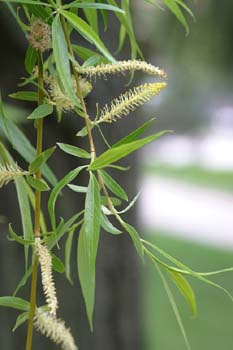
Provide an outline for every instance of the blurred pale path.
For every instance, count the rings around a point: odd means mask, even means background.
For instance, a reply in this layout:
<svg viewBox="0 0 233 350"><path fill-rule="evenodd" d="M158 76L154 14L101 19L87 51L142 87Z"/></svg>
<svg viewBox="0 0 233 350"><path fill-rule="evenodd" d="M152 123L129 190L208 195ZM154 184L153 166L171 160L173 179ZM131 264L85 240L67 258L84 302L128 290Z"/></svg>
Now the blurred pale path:
<svg viewBox="0 0 233 350"><path fill-rule="evenodd" d="M217 190L201 187L154 175L146 175L141 179L140 188L142 189L139 201L139 219L143 227L171 232L178 236L184 237L189 239L224 247L233 247L233 195Z"/></svg>

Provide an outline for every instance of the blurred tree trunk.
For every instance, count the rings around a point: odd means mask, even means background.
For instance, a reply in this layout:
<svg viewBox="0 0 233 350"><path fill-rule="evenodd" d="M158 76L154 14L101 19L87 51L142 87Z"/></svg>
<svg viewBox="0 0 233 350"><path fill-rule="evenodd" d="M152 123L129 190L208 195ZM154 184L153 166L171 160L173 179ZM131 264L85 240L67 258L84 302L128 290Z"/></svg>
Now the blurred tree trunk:
<svg viewBox="0 0 233 350"><path fill-rule="evenodd" d="M85 313L84 303L77 280L76 255L76 246L73 250L73 269L74 287L70 286L63 276L56 275L56 284L61 307L60 316L66 320L72 331L81 349L110 350L141 350L141 332L139 312L139 285L140 278L138 266L138 260L131 242L127 235L115 237L104 233L101 239L100 249L97 262L97 285L94 334L90 333ZM0 88L5 96L15 90L20 77L25 74L23 64L26 45L25 39L7 10L3 10L4 5L0 5L1 10L0 15L1 50L0 59ZM7 225L1 225L0 248L1 262L0 266L1 286L1 295L10 295L23 274L23 248L7 240ZM0 308L0 347L6 349L23 349L25 340L26 326L21 327L15 334L10 333L17 312ZM64 117L62 123L54 127L54 120L50 119L46 120L44 148L46 148L58 141L70 143L80 142L74 136L74 128L78 129L77 118ZM5 215L8 221L13 222L20 232L20 222L18 206L16 202L14 185L12 184L1 190L0 215ZM80 201L80 197L66 190L63 199L58 202L58 213L66 219L83 207L83 201ZM72 157L59 152L59 162L51 160L51 165L58 177L62 177L66 171L77 165ZM112 141L120 138L133 128L131 119L125 119L124 123L116 124L107 129L106 136ZM136 193L135 158L131 158L134 173L132 182L132 174L122 172L119 177L120 183L126 188L130 199ZM117 96L121 90L117 82L107 82L98 86L98 94L106 100L110 85L112 97ZM55 349L56 347L46 340L35 335L35 344L34 349ZM24 125L23 129L32 140L35 134L35 129ZM126 219L131 223L136 224L136 215L133 209ZM29 299L28 284L19 295ZM15 159L22 165L22 159L17 159L17 154L13 152ZM110 33L116 33L115 23ZM43 296L40 294L40 302L43 303ZM63 251L58 251L59 255L63 256ZM114 39L110 38L110 42Z"/></svg>

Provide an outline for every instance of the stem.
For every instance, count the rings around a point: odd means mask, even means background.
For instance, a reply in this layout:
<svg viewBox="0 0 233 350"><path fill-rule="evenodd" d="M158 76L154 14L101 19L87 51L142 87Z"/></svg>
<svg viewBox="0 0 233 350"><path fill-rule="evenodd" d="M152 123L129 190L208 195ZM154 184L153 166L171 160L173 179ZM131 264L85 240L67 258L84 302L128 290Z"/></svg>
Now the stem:
<svg viewBox="0 0 233 350"><path fill-rule="evenodd" d="M76 89L77 97L80 99L81 105L83 109L86 127L87 129L88 138L90 147L90 151L92 156L92 161L94 160L96 156L96 152L94 143L91 131L91 122L88 114L87 111L83 95L80 87L79 78L78 72L77 72L73 63L72 61L71 64L72 70L76 84L77 91ZM68 48L68 50L71 56L75 59L74 54L73 48L72 47L66 22L64 17L61 14L61 21L66 40Z"/></svg>
<svg viewBox="0 0 233 350"><path fill-rule="evenodd" d="M37 286L38 264L38 260L36 257L33 263L32 279L31 280L30 306L26 345L26 350L31 350L32 348L33 326L33 322L35 314L36 306L36 294ZM40 237L40 222L41 200L41 192L36 189L35 198L35 215L34 234L35 238ZM38 105L42 105L44 97L43 86L43 59L42 54L38 51L38 87L39 85L38 92ZM42 153L43 135L43 117L37 121L37 141L36 154L37 156ZM41 168L35 173L36 179L41 180Z"/></svg>

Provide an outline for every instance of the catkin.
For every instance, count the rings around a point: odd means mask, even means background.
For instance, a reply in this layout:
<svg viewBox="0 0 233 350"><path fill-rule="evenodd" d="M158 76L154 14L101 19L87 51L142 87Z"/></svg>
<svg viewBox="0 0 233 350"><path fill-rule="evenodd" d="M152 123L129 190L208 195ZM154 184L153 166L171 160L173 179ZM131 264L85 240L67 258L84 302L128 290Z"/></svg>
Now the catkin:
<svg viewBox="0 0 233 350"><path fill-rule="evenodd" d="M48 313L46 312L42 312L37 309L36 314L34 320L34 325L36 329L56 344L60 346L61 346L62 350L78 350L78 348L75 344L73 337L70 331L65 325L64 321L53 317Z"/></svg>
<svg viewBox="0 0 233 350"><path fill-rule="evenodd" d="M160 77L162 78L166 78L167 76L165 72L161 69L158 67L156 67L151 64L144 61L136 60L128 60L126 61L120 61L115 63L109 64L101 64L96 66L84 67L76 67L76 69L80 75L81 74L87 75L90 77L96 76L99 77L104 76L108 74L115 74L119 73L123 74L126 72L130 72L141 71L147 74Z"/></svg>
<svg viewBox="0 0 233 350"><path fill-rule="evenodd" d="M127 115L134 110L139 106L150 100L153 96L157 95L166 85L166 83L151 83L142 85L136 87L132 90L127 91L126 93L122 94L117 98L112 101L110 106L106 105L104 107L100 112L100 118L96 123L106 122L110 123L117 120L117 119Z"/></svg>
<svg viewBox="0 0 233 350"><path fill-rule="evenodd" d="M49 312L52 316L56 316L56 311L58 307L58 301L57 299L55 286L53 278L52 269L52 258L50 253L46 245L42 244L40 238L36 238L35 243L36 253L39 259L41 270L42 281L43 289L47 303L49 308Z"/></svg>

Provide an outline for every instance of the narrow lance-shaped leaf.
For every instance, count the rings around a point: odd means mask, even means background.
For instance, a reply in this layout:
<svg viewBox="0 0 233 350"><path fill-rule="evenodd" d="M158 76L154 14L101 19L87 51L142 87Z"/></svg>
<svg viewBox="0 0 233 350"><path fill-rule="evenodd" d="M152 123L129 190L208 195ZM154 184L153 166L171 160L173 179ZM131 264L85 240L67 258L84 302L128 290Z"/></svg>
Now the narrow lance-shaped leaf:
<svg viewBox="0 0 233 350"><path fill-rule="evenodd" d="M57 143L57 144L61 150L62 150L66 153L77 157L83 158L87 158L87 159L91 158L91 154L84 150L78 147L72 145L61 143Z"/></svg>
<svg viewBox="0 0 233 350"><path fill-rule="evenodd" d="M12 239L16 241L16 242L20 244L25 245L33 244L34 242L34 240L27 240L17 235L13 230L11 224L9 224L9 232Z"/></svg>
<svg viewBox="0 0 233 350"><path fill-rule="evenodd" d="M136 150L141 148L147 144L157 139L167 133L169 131L164 131L160 132L142 139L125 144L117 147L111 148L98 157L96 159L89 167L89 170L97 170L106 167L111 164L125 157Z"/></svg>
<svg viewBox="0 0 233 350"><path fill-rule="evenodd" d="M120 8L116 6L106 4L102 3L95 3L94 0L92 1L94 2L80 3L79 0L77 1L75 1L63 6L64 9L71 8L79 8L86 9L84 8L92 9L101 10L106 10L123 13L124 15L124 11Z"/></svg>
<svg viewBox="0 0 233 350"><path fill-rule="evenodd" d="M26 101L33 101L37 102L38 100L38 94L37 92L29 91L17 91L19 92L12 93L8 96L14 99L16 99Z"/></svg>
<svg viewBox="0 0 233 350"><path fill-rule="evenodd" d="M102 177L105 184L111 192L115 194L115 195L124 200L128 201L128 197L126 193L122 187L106 172L103 170L100 171L101 177Z"/></svg>
<svg viewBox="0 0 233 350"><path fill-rule="evenodd" d="M50 189L48 185L43 179L39 179L35 178L32 176L28 176L27 179L28 182L30 186L31 186L38 191L42 192L43 191L48 191Z"/></svg>
<svg viewBox="0 0 233 350"><path fill-rule="evenodd" d="M50 217L53 230L55 230L56 226L55 211L55 206L58 195L59 195L63 188L77 177L81 170L85 168L87 166L84 166L76 168L75 169L71 171L62 178L57 184L52 191L48 202L48 209Z"/></svg>
<svg viewBox="0 0 233 350"><path fill-rule="evenodd" d="M109 52L99 37L91 27L82 19L74 14L70 13L67 11L61 11L62 14L84 38L96 46L99 50L109 61L114 62L115 62L115 60L111 54Z"/></svg>
<svg viewBox="0 0 233 350"><path fill-rule="evenodd" d="M85 210L84 219L85 231L87 239L89 252L89 257L91 264L91 266L94 270L95 266L95 262L97 251L99 239L100 224L101 206L100 192L98 183L95 176L90 172L90 179L87 191L85 203Z"/></svg>
<svg viewBox="0 0 233 350"><path fill-rule="evenodd" d="M79 107L80 104L75 94L73 86L71 73L70 68L69 54L68 51L65 37L60 20L59 14L54 19L52 26L52 38L53 52L56 65L59 76L64 89L67 94L72 101Z"/></svg>
<svg viewBox="0 0 233 350"><path fill-rule="evenodd" d="M24 237L25 240L31 240L33 237L33 229L32 222L30 205L25 185L26 183L24 179L22 178L16 178L15 183L17 194L18 201L20 212L22 224ZM2 143L0 143L0 153L2 157L5 157L5 160L11 163L14 161ZM25 267L27 270L28 260L28 246L24 246L25 260Z"/></svg>
<svg viewBox="0 0 233 350"><path fill-rule="evenodd" d="M25 67L28 73L31 74L32 74L33 69L35 66L37 59L38 55L36 50L30 45L29 46L26 53L25 62Z"/></svg>
<svg viewBox="0 0 233 350"><path fill-rule="evenodd" d="M48 104L43 104L39 106L26 118L29 119L40 119L48 116L52 114L53 112L53 106Z"/></svg>
<svg viewBox="0 0 233 350"><path fill-rule="evenodd" d="M19 326L20 326L25 322L28 320L29 316L29 312L24 312L20 314L17 318L14 326L12 330L13 333Z"/></svg>
<svg viewBox="0 0 233 350"><path fill-rule="evenodd" d="M0 2L6 2L15 3L28 4L32 4L36 6L42 5L45 6L52 7L52 5L45 2L42 2L34 0L1 0Z"/></svg>
<svg viewBox="0 0 233 350"><path fill-rule="evenodd" d="M78 269L80 281L85 302L86 306L87 314L91 329L93 329L93 313L94 309L95 289L95 265L100 233L101 204L100 197L100 192L98 183L94 175L90 172L90 178L86 198L85 205L84 224L81 229L79 238L78 247Z"/></svg>
<svg viewBox="0 0 233 350"><path fill-rule="evenodd" d="M187 35L189 31L189 28L186 20L182 12L179 7L179 5L175 2L177 1L171 0L163 0L164 3L168 8L177 18L184 27L185 28Z"/></svg>
<svg viewBox="0 0 233 350"><path fill-rule="evenodd" d="M36 157L32 162L29 167L29 172L31 173L35 173L42 165L43 164L49 159L54 152L56 148L56 146L55 146L46 150Z"/></svg>
<svg viewBox="0 0 233 350"><path fill-rule="evenodd" d="M95 296L95 271L91 268L91 264L89 256L89 248L84 226L83 225L80 231L78 240L77 257L77 263L78 273L80 281L82 291L86 307L87 313L88 318L91 329L93 330L93 316Z"/></svg>
<svg viewBox="0 0 233 350"><path fill-rule="evenodd" d="M72 230L68 233L65 248L65 273L66 277L71 284L73 284L72 278L71 275L70 263L71 257L72 244L74 235L74 230Z"/></svg>
<svg viewBox="0 0 233 350"><path fill-rule="evenodd" d="M179 310L176 303L175 299L169 286L161 270L157 264L155 262L154 265L156 268L158 272L163 284L168 297L170 303L176 318L177 322L179 326L183 337L188 350L192 349L190 347L190 346L186 333L182 320L180 314Z"/></svg>
<svg viewBox="0 0 233 350"><path fill-rule="evenodd" d="M9 296L4 296L6 297L0 297L0 306L5 307L13 308L16 309L24 311L29 311L30 303L27 301L21 298Z"/></svg>
<svg viewBox="0 0 233 350"><path fill-rule="evenodd" d="M196 304L195 295L192 288L186 279L179 273L169 270L168 269L168 273L171 278L176 285L177 287L185 298L191 309L193 315L195 316L197 312L197 308Z"/></svg>
<svg viewBox="0 0 233 350"><path fill-rule="evenodd" d="M141 242L140 237L135 228L131 225L127 223L122 220L121 219L121 224L124 229L128 232L139 255L142 259L144 254L143 246Z"/></svg>
<svg viewBox="0 0 233 350"><path fill-rule="evenodd" d="M121 139L114 144L113 143L112 148L117 147L121 145L126 144L130 142L134 141L151 126L152 122L156 119L154 118L153 118L146 122L138 128L131 133L125 137Z"/></svg>
<svg viewBox="0 0 233 350"><path fill-rule="evenodd" d="M117 235L122 233L122 231L121 231L115 227L113 225L108 219L102 211L101 216L101 225L105 231L112 234Z"/></svg>
<svg viewBox="0 0 233 350"><path fill-rule="evenodd" d="M88 7L86 6L83 7L83 10L87 20L89 23L91 27L95 32L98 36L99 34L98 15L97 12L98 11L93 11L93 7L92 10L90 6L97 5L99 5L95 3L95 0L89 0L89 4L84 0L86 2L82 5L89 5Z"/></svg>

